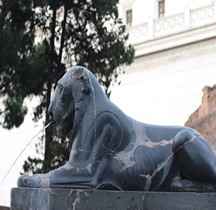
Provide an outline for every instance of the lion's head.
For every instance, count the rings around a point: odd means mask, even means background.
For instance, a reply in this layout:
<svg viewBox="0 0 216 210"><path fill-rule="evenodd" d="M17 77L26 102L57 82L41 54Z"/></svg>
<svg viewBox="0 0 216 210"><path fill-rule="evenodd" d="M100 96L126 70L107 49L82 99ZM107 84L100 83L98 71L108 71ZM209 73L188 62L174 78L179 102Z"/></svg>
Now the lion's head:
<svg viewBox="0 0 216 210"><path fill-rule="evenodd" d="M91 90L89 80L86 69L82 67L77 66L68 70L65 74L58 82L48 109L49 114L53 117L53 120L57 123L58 127L57 129L60 136L64 136L68 134L68 133L73 127L77 102L79 102L85 100L86 96L90 94Z"/></svg>

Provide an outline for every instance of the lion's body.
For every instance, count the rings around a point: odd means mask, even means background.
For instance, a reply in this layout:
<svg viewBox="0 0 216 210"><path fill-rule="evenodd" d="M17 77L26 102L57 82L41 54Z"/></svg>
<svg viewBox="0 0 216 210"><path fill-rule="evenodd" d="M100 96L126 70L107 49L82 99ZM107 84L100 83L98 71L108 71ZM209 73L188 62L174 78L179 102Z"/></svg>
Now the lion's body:
<svg viewBox="0 0 216 210"><path fill-rule="evenodd" d="M58 125L60 134L66 135L72 129L72 147L69 162L62 167L54 171L49 174L51 187L86 188L98 188L126 190L152 190L205 191L215 191L216 175L216 162L215 157L211 149L207 143L198 132L192 129L183 127L150 125L136 121L126 115L108 99L105 95L96 79L91 72L82 67L74 67L67 72L59 82L53 100L50 105L49 111Z"/></svg>

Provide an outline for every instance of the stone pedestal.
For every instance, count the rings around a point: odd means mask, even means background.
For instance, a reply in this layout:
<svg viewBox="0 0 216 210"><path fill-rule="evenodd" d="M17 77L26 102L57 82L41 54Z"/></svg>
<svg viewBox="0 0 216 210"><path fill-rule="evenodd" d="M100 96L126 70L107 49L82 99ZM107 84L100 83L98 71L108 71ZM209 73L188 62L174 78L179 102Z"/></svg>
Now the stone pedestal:
<svg viewBox="0 0 216 210"><path fill-rule="evenodd" d="M34 210L38 209L39 210L86 210L84 209L91 210L140 210L170 210L168 209L177 210L211 210L216 209L216 193L189 193L155 192L132 192L110 191L88 190L53 189L42 189L20 188L13 188L11 191L11 210L25 210L29 209Z"/></svg>

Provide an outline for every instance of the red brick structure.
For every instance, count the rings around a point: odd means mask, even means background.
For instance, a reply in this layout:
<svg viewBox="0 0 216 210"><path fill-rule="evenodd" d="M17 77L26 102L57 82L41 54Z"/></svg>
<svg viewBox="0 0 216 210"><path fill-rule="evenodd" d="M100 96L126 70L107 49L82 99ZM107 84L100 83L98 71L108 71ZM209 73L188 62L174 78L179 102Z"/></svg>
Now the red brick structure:
<svg viewBox="0 0 216 210"><path fill-rule="evenodd" d="M191 115L188 120L185 124L185 126L191 127L199 131L209 143L212 147L216 155L216 85L212 86L214 87L205 86L203 89L203 94L201 106L193 113Z"/></svg>

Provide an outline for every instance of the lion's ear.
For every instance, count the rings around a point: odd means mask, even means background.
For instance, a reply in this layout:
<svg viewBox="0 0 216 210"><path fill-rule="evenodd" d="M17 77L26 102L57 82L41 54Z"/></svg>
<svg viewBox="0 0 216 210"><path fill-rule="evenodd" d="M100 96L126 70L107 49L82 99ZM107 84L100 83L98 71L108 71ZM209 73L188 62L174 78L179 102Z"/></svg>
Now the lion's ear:
<svg viewBox="0 0 216 210"><path fill-rule="evenodd" d="M72 76L72 78L79 79L81 79L81 92L87 95L91 92L91 87L89 79L87 74L84 69L85 68L80 67L78 68L76 68L73 73Z"/></svg>
<svg viewBox="0 0 216 210"><path fill-rule="evenodd" d="M82 78L81 91L83 93L87 95L91 92L90 83L90 82L88 77L85 73Z"/></svg>

